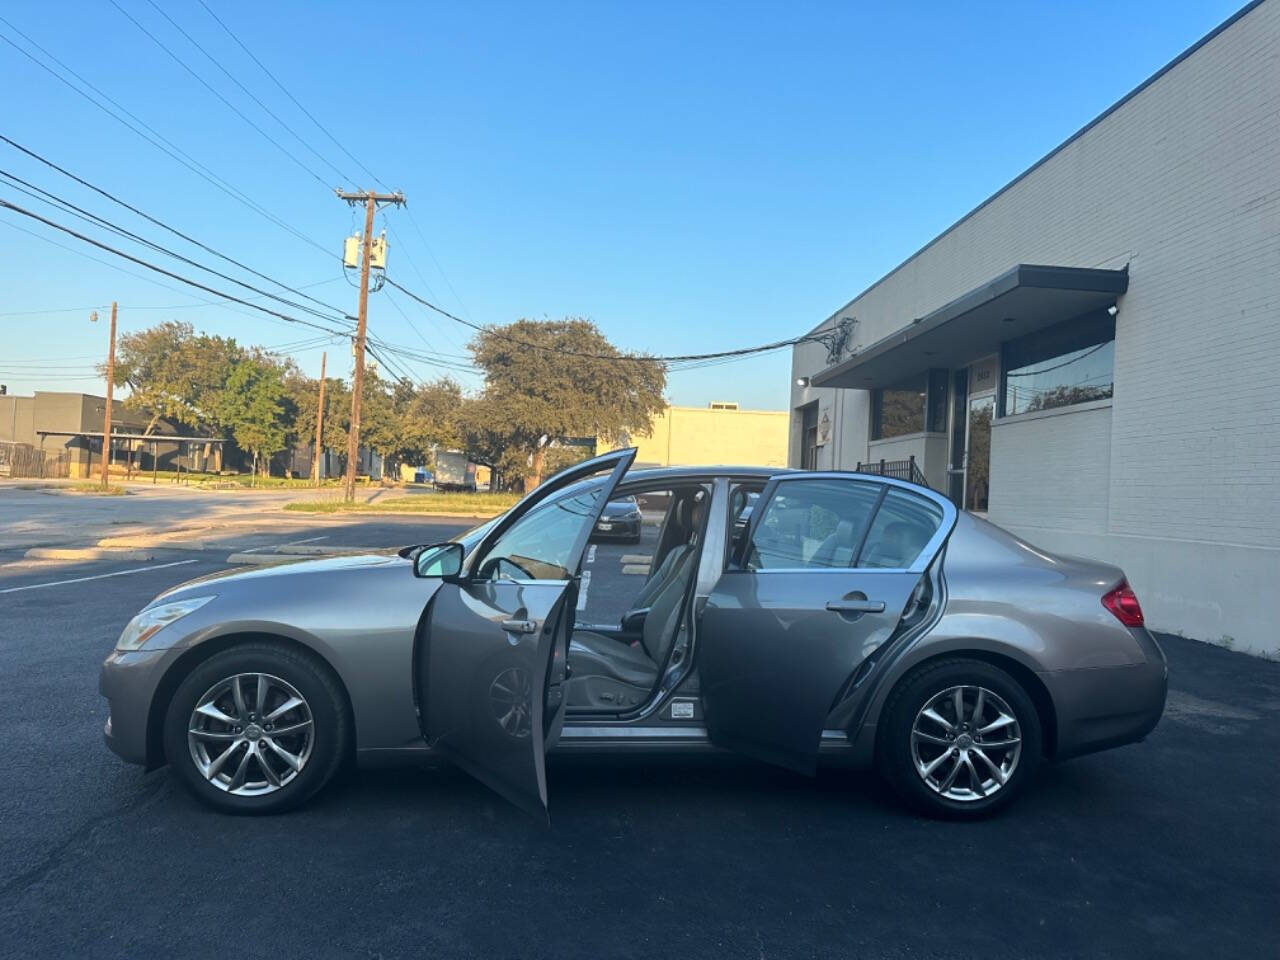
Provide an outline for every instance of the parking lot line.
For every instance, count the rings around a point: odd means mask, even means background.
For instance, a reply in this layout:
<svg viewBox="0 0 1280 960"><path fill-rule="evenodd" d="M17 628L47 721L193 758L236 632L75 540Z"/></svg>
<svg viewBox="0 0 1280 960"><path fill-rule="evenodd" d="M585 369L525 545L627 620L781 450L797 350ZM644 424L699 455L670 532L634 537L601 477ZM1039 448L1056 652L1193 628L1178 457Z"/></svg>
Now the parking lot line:
<svg viewBox="0 0 1280 960"><path fill-rule="evenodd" d="M0 589L0 594L5 594L70 584L155 570L198 562L198 558L184 560L148 566L83 577L73 578L57 581Z"/></svg>

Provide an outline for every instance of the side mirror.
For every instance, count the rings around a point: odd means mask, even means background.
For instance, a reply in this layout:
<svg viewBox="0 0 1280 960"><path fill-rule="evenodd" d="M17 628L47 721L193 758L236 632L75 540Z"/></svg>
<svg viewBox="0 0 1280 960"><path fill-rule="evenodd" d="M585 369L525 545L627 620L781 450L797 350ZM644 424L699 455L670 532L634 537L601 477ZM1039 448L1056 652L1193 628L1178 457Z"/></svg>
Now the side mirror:
<svg viewBox="0 0 1280 960"><path fill-rule="evenodd" d="M464 558L464 547L455 541L423 547L413 559L415 576L421 578L433 578L447 580L455 579L460 575Z"/></svg>

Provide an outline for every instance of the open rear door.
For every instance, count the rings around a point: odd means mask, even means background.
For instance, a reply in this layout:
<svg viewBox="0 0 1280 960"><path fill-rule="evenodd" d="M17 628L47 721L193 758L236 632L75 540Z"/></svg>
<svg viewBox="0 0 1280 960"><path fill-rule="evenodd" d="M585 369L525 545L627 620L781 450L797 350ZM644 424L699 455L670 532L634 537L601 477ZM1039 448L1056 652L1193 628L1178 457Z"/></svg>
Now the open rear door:
<svg viewBox="0 0 1280 960"><path fill-rule="evenodd" d="M956 510L948 500L925 488L883 479L836 473L795 473L773 478L755 507L745 548L711 591L700 621L697 660L708 732L716 744L806 773L814 772L826 717L862 661L891 636L921 580L955 524Z"/></svg>
<svg viewBox="0 0 1280 960"><path fill-rule="evenodd" d="M443 584L431 600L423 624L423 640L417 663L423 733L431 746L514 803L545 816L547 800L544 755L563 723L565 668L576 603L580 565L589 535L618 481L634 459L634 448L599 456L556 475L521 501L491 530L465 561L462 576Z"/></svg>

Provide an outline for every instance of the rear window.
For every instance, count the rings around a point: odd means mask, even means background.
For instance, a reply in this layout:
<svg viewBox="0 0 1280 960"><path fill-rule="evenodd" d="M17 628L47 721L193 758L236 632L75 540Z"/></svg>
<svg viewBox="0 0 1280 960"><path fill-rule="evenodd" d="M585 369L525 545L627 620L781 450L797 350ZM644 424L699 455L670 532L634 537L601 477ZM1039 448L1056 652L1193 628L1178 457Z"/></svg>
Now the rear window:
<svg viewBox="0 0 1280 960"><path fill-rule="evenodd" d="M848 567L852 564L855 552L874 510L881 489L878 484L837 479L816 479L788 482L781 485L768 503L754 532L747 562L749 569L782 569Z"/></svg>
<svg viewBox="0 0 1280 960"><path fill-rule="evenodd" d="M912 566L945 519L941 507L924 498L876 482L831 478L815 478L783 482L765 506L745 557L745 566L752 570L847 568L900 569Z"/></svg>
<svg viewBox="0 0 1280 960"><path fill-rule="evenodd" d="M905 568L911 566L942 523L943 513L937 505L923 499L892 488L887 494L874 520L856 566L866 568Z"/></svg>

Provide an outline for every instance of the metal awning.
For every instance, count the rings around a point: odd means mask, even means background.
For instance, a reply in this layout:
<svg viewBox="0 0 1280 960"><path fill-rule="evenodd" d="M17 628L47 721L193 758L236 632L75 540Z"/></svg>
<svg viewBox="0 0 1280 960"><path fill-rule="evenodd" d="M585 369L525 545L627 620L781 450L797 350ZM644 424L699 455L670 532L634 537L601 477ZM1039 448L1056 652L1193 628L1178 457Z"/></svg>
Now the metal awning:
<svg viewBox="0 0 1280 960"><path fill-rule="evenodd" d="M1128 287L1128 269L1105 269L1019 264L987 283L967 293L812 377L812 386L869 389L885 387L932 367L955 368L998 351L1000 343L1111 305Z"/></svg>
<svg viewBox="0 0 1280 960"><path fill-rule="evenodd" d="M181 435L143 434L124 433L112 431L110 439L141 440L151 442L185 442L219 444L223 444L228 441L224 438L183 436ZM41 436L84 437L94 439L101 439L104 435L102 431L70 431L36 430L35 434Z"/></svg>

